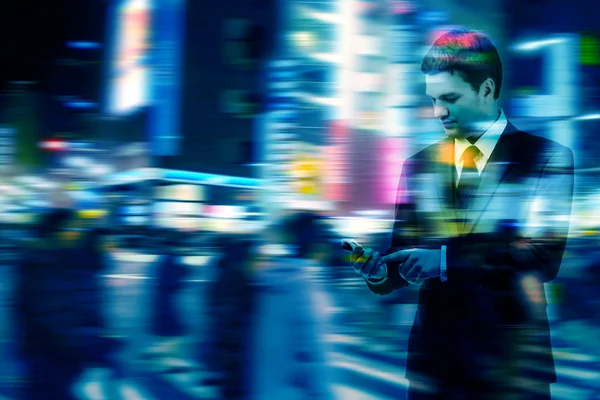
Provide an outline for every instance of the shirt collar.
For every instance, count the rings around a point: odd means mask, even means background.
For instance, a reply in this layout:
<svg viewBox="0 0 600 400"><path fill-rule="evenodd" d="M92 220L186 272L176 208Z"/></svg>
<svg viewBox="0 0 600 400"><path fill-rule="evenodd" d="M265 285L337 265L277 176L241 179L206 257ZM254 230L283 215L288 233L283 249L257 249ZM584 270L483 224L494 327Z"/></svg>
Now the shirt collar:
<svg viewBox="0 0 600 400"><path fill-rule="evenodd" d="M498 118L484 133L474 144L479 150L483 159L488 159L493 151L501 135L504 131L507 125L507 120L503 110L499 108L500 114ZM460 165L460 158L464 152L471 144L465 139L455 139L455 165Z"/></svg>

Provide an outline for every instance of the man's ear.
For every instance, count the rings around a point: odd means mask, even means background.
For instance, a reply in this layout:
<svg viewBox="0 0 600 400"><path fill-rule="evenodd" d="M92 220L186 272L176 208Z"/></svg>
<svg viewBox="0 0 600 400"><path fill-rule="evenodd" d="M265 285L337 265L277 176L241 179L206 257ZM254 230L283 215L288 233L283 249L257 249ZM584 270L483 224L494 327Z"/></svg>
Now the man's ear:
<svg viewBox="0 0 600 400"><path fill-rule="evenodd" d="M491 98L493 99L495 91L495 83L492 78L488 78L482 83L483 97L488 98L491 94Z"/></svg>

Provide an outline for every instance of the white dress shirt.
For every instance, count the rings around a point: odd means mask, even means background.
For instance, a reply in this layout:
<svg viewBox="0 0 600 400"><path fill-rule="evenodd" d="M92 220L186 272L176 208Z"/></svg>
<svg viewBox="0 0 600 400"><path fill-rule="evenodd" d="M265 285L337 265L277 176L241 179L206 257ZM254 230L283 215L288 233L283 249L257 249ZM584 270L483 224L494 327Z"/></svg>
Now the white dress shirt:
<svg viewBox="0 0 600 400"><path fill-rule="evenodd" d="M479 149L479 153L475 159L475 163L480 176L495 147L501 135L504 131L507 125L507 121L503 110L499 109L500 113L498 118L492 124L473 145ZM455 165L457 174L456 185L458 185L464 163L461 159L464 152L471 144L468 140L462 138L460 139L455 139ZM443 282L447 281L446 245L441 247L440 274L440 278ZM482 125L486 125L490 122L483 122Z"/></svg>
<svg viewBox="0 0 600 400"><path fill-rule="evenodd" d="M500 114L496 121L492 123L484 133L473 145L479 149L480 153L475 159L476 167L480 176L500 137L507 125L507 120L503 110L499 108ZM457 184L460 178L463 166L463 162L460 159L464 152L472 144L465 139L455 139L455 163L457 174Z"/></svg>

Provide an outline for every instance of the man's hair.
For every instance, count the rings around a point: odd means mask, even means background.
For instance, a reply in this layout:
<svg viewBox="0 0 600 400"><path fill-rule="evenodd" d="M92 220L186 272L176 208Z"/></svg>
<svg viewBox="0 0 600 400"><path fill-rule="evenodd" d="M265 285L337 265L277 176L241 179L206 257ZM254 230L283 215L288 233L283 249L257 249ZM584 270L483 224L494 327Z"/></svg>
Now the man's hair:
<svg viewBox="0 0 600 400"><path fill-rule="evenodd" d="M462 77L474 90L478 91L481 85L487 78L491 78L495 83L494 99L498 99L501 90L503 70L502 63L497 49L489 38L482 33L466 30L452 30L438 37L423 59L421 66L421 72L431 75L443 72L459 73Z"/></svg>

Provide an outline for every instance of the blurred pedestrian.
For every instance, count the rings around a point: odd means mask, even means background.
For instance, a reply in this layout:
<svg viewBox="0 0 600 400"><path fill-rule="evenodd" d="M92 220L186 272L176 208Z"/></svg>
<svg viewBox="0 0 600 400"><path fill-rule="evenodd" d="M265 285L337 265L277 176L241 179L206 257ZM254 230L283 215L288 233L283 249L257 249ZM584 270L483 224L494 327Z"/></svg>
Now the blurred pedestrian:
<svg viewBox="0 0 600 400"><path fill-rule="evenodd" d="M162 258L159 263L158 267L157 280L154 290L154 316L151 330L153 334L160 338L161 342L174 343L181 339L185 333L185 326L182 320L181 310L177 306L177 295L184 285L184 281L190 272L188 268L182 261L181 249L182 241L181 235L176 232L172 232L168 236L162 248Z"/></svg>
<svg viewBox="0 0 600 400"><path fill-rule="evenodd" d="M258 243L249 237L234 235L220 238L218 246L220 257L217 261L215 277L208 290L208 314L210 342L206 356L206 363L214 378L203 383L216 386L220 399L229 400L248 399L250 387L250 373L251 336L255 315L256 289L253 276L257 261Z"/></svg>
<svg viewBox="0 0 600 400"><path fill-rule="evenodd" d="M115 345L105 334L101 310L102 299L97 264L82 256L84 251L84 242L81 230L77 226L74 211L66 207L51 210L41 218L34 238L23 244L22 255L17 271L17 283L15 297L15 315L19 341L20 355L26 367L26 384L19 398L26 399L67 399L74 398L72 393L73 385L84 369L90 366L105 365L107 356L113 353Z"/></svg>
<svg viewBox="0 0 600 400"><path fill-rule="evenodd" d="M299 212L287 216L270 231L272 240L279 240L268 244L282 244L286 251L284 255L271 255L260 263L261 267L254 273L259 287L253 351L252 381L253 385L252 399L332 399L333 370L327 364L328 356L327 334L330 330L327 317L330 302L311 271L319 270L319 263L323 262L323 251L327 248L325 231L320 216L311 213Z"/></svg>

